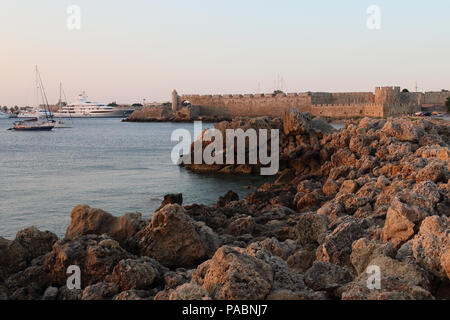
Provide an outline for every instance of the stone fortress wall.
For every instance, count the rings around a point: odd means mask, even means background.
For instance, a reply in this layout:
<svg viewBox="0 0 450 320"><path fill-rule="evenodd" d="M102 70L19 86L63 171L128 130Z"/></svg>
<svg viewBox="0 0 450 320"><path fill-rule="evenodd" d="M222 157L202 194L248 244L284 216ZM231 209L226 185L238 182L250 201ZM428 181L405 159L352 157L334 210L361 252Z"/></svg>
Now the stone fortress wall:
<svg viewBox="0 0 450 320"><path fill-rule="evenodd" d="M417 93L401 92L399 87L376 87L374 92L352 92L338 93L316 92L266 94L202 95L185 95L179 96L175 90L172 94L172 108L174 112L192 113L196 115L228 117L234 117L281 116L284 110L291 108L296 108L303 112L309 112L315 116L340 118L361 117L365 116L378 117L401 116L420 111L423 104L443 105L450 93L446 92ZM188 111L184 106L187 101L191 106Z"/></svg>

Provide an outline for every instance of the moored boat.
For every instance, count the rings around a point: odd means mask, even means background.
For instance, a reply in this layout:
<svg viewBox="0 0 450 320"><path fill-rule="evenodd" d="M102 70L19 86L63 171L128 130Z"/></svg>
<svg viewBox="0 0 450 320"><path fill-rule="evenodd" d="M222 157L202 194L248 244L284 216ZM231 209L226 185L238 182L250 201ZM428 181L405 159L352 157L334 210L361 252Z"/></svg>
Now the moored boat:
<svg viewBox="0 0 450 320"><path fill-rule="evenodd" d="M29 118L25 120L16 121L11 129L11 130L22 131L48 131L52 130L55 126L55 122L52 118L52 115L49 109L49 105L47 99L40 74L38 69L36 65L36 82L38 91L38 95L40 93L43 101L46 108L41 110L37 109L33 116L31 113Z"/></svg>
<svg viewBox="0 0 450 320"><path fill-rule="evenodd" d="M127 109L105 105L104 103L94 102L89 100L85 92L83 93L79 95L77 101L68 105L61 107L59 111L53 113L54 117L59 118L122 118L126 117L135 110Z"/></svg>
<svg viewBox="0 0 450 320"><path fill-rule="evenodd" d="M55 126L55 125L49 122L43 121L41 122L33 120L34 121L19 121L15 122L12 129L18 131L48 131L52 130Z"/></svg>

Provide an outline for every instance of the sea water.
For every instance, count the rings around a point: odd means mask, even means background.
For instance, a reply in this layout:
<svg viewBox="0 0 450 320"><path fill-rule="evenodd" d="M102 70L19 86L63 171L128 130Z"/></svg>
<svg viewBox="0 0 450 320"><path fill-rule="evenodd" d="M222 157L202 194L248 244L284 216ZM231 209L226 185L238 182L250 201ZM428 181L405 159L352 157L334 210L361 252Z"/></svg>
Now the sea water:
<svg viewBox="0 0 450 320"><path fill-rule="evenodd" d="M56 233L59 237L63 236L70 221L70 212L75 205L86 204L95 208L100 208L117 216L130 212L140 211L144 217L150 217L159 206L165 194L172 193L183 193L184 204L200 203L211 205L215 204L219 196L224 194L229 190L233 190L243 197L271 178L256 176L201 175L190 172L173 164L170 157L172 149L178 142L170 142L172 130L183 128L193 131L193 123L140 123L122 122L118 119L74 119L72 128L58 129L48 132L24 132L8 131L14 119L1 119L0 124L0 236L11 239L22 228L33 226ZM214 125L203 123L204 129Z"/></svg>

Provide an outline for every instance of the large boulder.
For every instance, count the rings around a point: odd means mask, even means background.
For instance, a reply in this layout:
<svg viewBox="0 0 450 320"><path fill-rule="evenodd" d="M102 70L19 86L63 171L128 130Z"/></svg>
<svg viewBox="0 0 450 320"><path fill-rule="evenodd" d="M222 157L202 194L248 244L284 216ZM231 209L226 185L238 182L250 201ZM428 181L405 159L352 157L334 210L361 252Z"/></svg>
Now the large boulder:
<svg viewBox="0 0 450 320"><path fill-rule="evenodd" d="M343 300L415 300L434 299L430 292L431 289L430 280L427 273L416 264L408 262L401 262L386 256L380 255L369 262L370 266L378 267L380 271L380 288L370 287L377 283L373 281L374 273L369 273L363 272L353 281L343 286L337 290Z"/></svg>
<svg viewBox="0 0 450 320"><path fill-rule="evenodd" d="M433 216L425 219L421 224L419 232L413 240L412 245L413 254L416 260L422 267L442 280L450 280L450 218L446 217Z"/></svg>
<svg viewBox="0 0 450 320"><path fill-rule="evenodd" d="M317 248L316 255L318 261L329 262L336 265L345 267L346 266L351 268L351 264L350 257L352 249L351 247L353 242L364 236L364 231L359 223L354 221L346 222L341 224L330 234L326 237L323 243Z"/></svg>
<svg viewBox="0 0 450 320"><path fill-rule="evenodd" d="M106 234L110 236L113 239L123 244L126 240L132 236L145 226L145 222L142 218L140 213L130 213L120 217L116 217L100 209L91 208L85 205L83 206L75 206L71 213L71 222L66 232L65 239L73 239L79 236L91 234L99 235Z"/></svg>
<svg viewBox="0 0 450 320"><path fill-rule="evenodd" d="M25 248L28 253L28 258L30 261L33 259L46 254L52 250L53 244L59 239L54 233L47 231L41 231L34 227L29 227L22 230L18 232L14 241L18 243Z"/></svg>
<svg viewBox="0 0 450 320"><path fill-rule="evenodd" d="M135 244L140 254L154 258L159 262L168 267L189 267L197 265L208 258L215 250L219 243L218 236L208 227L204 223L196 222L186 214L185 209L177 204L170 204L155 213L152 217L151 223L144 229L137 233L132 240Z"/></svg>
<svg viewBox="0 0 450 320"><path fill-rule="evenodd" d="M196 284L192 283L187 283L178 287L174 290L172 290L169 294L168 300L210 300L210 298L207 290L200 286Z"/></svg>
<svg viewBox="0 0 450 320"><path fill-rule="evenodd" d="M155 281L162 279L162 272L164 272L164 268L156 261L148 257L142 257L137 259L128 259L122 260L115 266L111 276L107 278L107 281L117 284L121 291L134 290L147 290L153 285Z"/></svg>
<svg viewBox="0 0 450 320"><path fill-rule="evenodd" d="M17 272L23 270L30 265L33 259L46 254L50 252L54 243L58 240L56 235L47 231L44 232L40 231L35 227L20 230L13 241L0 237L0 280L2 279L1 269L5 269L6 272Z"/></svg>
<svg viewBox="0 0 450 320"><path fill-rule="evenodd" d="M323 292L315 292L309 288L305 283L303 275L289 268L289 264L279 256L275 254L267 247L263 240L262 242L254 242L248 246L245 252L251 256L256 258L266 263L271 267L273 274L273 283L270 291L266 298L268 300L321 300L326 298L326 294Z"/></svg>
<svg viewBox="0 0 450 320"><path fill-rule="evenodd" d="M385 224L383 230L383 240L391 242L395 248L398 248L411 238L414 234L415 222L419 221L424 217L421 211L417 209L412 208L405 204L400 201L399 199L395 198L392 202L390 207L388 210L386 219Z"/></svg>
<svg viewBox="0 0 450 320"><path fill-rule="evenodd" d="M325 291L332 292L336 289L353 280L349 272L345 269L336 265L326 262L315 261L313 265L305 274L305 282L309 287L315 291Z"/></svg>
<svg viewBox="0 0 450 320"><path fill-rule="evenodd" d="M110 283L105 283L102 282L86 287L83 291L81 300L111 300L118 292L119 294L119 288L116 284Z"/></svg>
<svg viewBox="0 0 450 320"><path fill-rule="evenodd" d="M425 133L424 129L420 126L419 126L412 122L413 121L396 119L394 120L388 120L384 126L381 131L386 133L391 136L396 138L401 141L406 142L418 142L419 140Z"/></svg>
<svg viewBox="0 0 450 320"><path fill-rule="evenodd" d="M312 245L318 246L324 242L327 235L328 230L327 225L328 225L328 221L326 216L320 214L310 213L305 213L300 216L295 229L297 242L303 246Z"/></svg>
<svg viewBox="0 0 450 320"><path fill-rule="evenodd" d="M273 271L269 264L246 253L244 249L236 248L228 246L223 246L216 252L204 273L203 286L208 292L210 297L221 300L261 300L265 298L271 290L273 282Z"/></svg>
<svg viewBox="0 0 450 320"><path fill-rule="evenodd" d="M297 109L291 108L283 113L283 128L285 135L290 135L294 136L298 135L307 134L312 127L311 124L312 116L308 113L300 113Z"/></svg>
<svg viewBox="0 0 450 320"><path fill-rule="evenodd" d="M392 258L396 257L396 251L391 243L387 242L380 242L372 240L372 241L367 238L362 238L352 243L351 262L358 275L366 271L369 264L373 259L379 256L386 256Z"/></svg>
<svg viewBox="0 0 450 320"><path fill-rule="evenodd" d="M9 272L17 272L26 268L27 264L27 258L28 252L23 246L16 242L0 237L0 255L1 257L0 262L0 266L4 268Z"/></svg>
<svg viewBox="0 0 450 320"><path fill-rule="evenodd" d="M15 300L27 300L31 299L33 300L40 299L48 286L51 284L51 279L47 271L43 266L31 266L22 271L11 275L5 282L6 285L11 293L10 299Z"/></svg>
<svg viewBox="0 0 450 320"><path fill-rule="evenodd" d="M50 254L46 256L44 264L54 283L61 285L65 285L68 277L67 268L72 265L78 266L81 271L81 283L82 287L104 281L105 277L111 273L118 262L124 259L133 257L121 247L119 243L105 235L101 236L93 235L86 235L70 240L60 240L56 242Z"/></svg>

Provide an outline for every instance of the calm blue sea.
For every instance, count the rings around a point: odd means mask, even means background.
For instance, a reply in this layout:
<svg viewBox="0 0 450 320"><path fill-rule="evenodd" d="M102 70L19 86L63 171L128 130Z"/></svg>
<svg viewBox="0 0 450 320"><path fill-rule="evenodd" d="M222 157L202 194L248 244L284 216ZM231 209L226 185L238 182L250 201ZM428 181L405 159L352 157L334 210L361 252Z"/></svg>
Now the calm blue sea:
<svg viewBox="0 0 450 320"><path fill-rule="evenodd" d="M183 193L185 204L197 203L214 204L219 196L232 189L243 197L265 181L268 181L262 177L198 175L172 164L170 157L171 150L176 143L170 141L171 132L178 128L185 128L193 132L193 124L163 123L123 123L116 119L75 119L72 128L64 129L55 129L50 132L24 132L6 131L12 124L14 119L0 119L0 236L11 239L22 228L34 225L40 229L55 232L59 237L63 236L70 221L70 211L76 204L86 204L109 212L114 215L121 215L125 213L138 211L149 218L167 193ZM204 124L205 129L213 124Z"/></svg>

